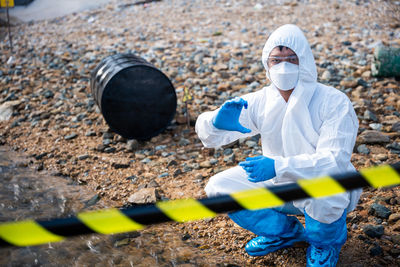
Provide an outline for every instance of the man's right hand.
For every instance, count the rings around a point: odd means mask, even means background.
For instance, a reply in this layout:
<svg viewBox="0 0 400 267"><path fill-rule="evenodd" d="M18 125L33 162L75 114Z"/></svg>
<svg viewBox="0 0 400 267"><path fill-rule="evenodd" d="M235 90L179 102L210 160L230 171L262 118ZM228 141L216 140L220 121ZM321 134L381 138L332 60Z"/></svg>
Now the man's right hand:
<svg viewBox="0 0 400 267"><path fill-rule="evenodd" d="M239 118L243 107L247 110L248 102L241 98L237 97L225 102L220 109L216 116L213 120L213 125L217 128L222 130L237 131L243 133L247 133L251 132L251 130L242 126L239 122Z"/></svg>

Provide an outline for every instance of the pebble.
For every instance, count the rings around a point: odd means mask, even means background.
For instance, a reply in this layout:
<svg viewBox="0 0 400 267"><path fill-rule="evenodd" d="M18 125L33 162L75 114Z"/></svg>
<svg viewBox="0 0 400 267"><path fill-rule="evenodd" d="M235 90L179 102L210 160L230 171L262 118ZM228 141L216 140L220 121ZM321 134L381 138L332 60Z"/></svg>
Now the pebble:
<svg viewBox="0 0 400 267"><path fill-rule="evenodd" d="M367 236L374 238L380 238L384 233L384 227L382 225L378 225L378 226L368 224L363 227L362 230Z"/></svg>
<svg viewBox="0 0 400 267"><path fill-rule="evenodd" d="M94 130L90 130L86 132L85 135L85 136L89 137L92 136L96 136L96 132Z"/></svg>
<svg viewBox="0 0 400 267"><path fill-rule="evenodd" d="M129 203L140 204L145 204L154 203L159 199L158 192L156 188L143 188L129 196L127 200Z"/></svg>
<svg viewBox="0 0 400 267"><path fill-rule="evenodd" d="M370 210L371 213L376 216L383 219L388 219L391 213L392 213L390 209L380 204L376 203L375 203L371 205Z"/></svg>
<svg viewBox="0 0 400 267"><path fill-rule="evenodd" d="M387 136L378 131L372 130L364 130L359 136L359 140L363 143L367 144L382 143L386 143L390 142L390 138Z"/></svg>
<svg viewBox="0 0 400 267"><path fill-rule="evenodd" d="M357 147L358 154L359 153L367 155L371 152L370 151L366 145L364 144L362 144L358 146Z"/></svg>
<svg viewBox="0 0 400 267"><path fill-rule="evenodd" d="M382 124L378 123L372 123L368 125L370 126L369 127L373 130L375 130L380 131L382 128Z"/></svg>
<svg viewBox="0 0 400 267"><path fill-rule="evenodd" d="M106 147L104 150L104 152L109 153L113 153L117 150L116 149L115 147Z"/></svg>
<svg viewBox="0 0 400 267"><path fill-rule="evenodd" d="M371 111L370 110L366 110L364 113L364 119L369 120L373 120L371 121L377 122L378 120L377 116Z"/></svg>
<svg viewBox="0 0 400 267"><path fill-rule="evenodd" d="M400 121L395 123L394 123L391 128L391 131L396 132L400 132Z"/></svg>
<svg viewBox="0 0 400 267"><path fill-rule="evenodd" d="M81 155L80 155L77 157L79 161L80 160L84 160L90 157L89 156L88 154L83 154Z"/></svg>
<svg viewBox="0 0 400 267"><path fill-rule="evenodd" d="M65 138L63 139L67 140L71 140L77 137L78 135L76 133L72 133L63 137Z"/></svg>
<svg viewBox="0 0 400 267"><path fill-rule="evenodd" d="M369 251L371 256L378 256L383 254L383 251L382 247L377 244L375 245L371 248L370 249Z"/></svg>
<svg viewBox="0 0 400 267"><path fill-rule="evenodd" d="M390 215L388 219L389 224L390 223L394 223L400 220L400 213L394 213L390 214Z"/></svg>

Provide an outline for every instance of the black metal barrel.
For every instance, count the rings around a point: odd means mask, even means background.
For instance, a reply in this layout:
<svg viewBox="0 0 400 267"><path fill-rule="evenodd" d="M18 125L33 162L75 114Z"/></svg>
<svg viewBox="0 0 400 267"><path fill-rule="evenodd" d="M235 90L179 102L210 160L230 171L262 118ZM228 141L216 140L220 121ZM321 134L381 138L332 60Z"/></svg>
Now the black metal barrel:
<svg viewBox="0 0 400 267"><path fill-rule="evenodd" d="M106 122L113 131L128 139L146 140L157 135L166 128L173 118L175 114L177 103L176 93L172 83L167 76L144 59L132 54L117 54L104 58L94 70L91 76L91 92Z"/></svg>

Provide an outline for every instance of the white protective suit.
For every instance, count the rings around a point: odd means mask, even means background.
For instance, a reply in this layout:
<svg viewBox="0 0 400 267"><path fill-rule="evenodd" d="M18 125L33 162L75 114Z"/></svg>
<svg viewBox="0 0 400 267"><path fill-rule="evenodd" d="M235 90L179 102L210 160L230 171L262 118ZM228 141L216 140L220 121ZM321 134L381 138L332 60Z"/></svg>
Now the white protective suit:
<svg viewBox="0 0 400 267"><path fill-rule="evenodd" d="M235 131L220 130L214 127L212 120L219 111L205 112L199 116L196 123L196 131L205 147L220 147L241 138L260 134L263 155L275 160L276 177L267 181L256 183L248 181L246 172L238 166L219 173L211 178L205 189L208 196L215 196L252 188L278 185L295 182L298 178L313 178L323 175L347 172L356 170L350 161L356 138L358 126L358 120L351 103L346 95L332 87L326 86L317 82L317 72L315 62L308 42L300 29L294 25L284 25L273 32L265 44L262 54L262 62L269 78L267 59L272 49L278 46L285 46L293 50L299 58L299 80L287 103L273 84L262 89L242 96L248 103L248 108L242 110L239 121L244 127L251 129L251 133L245 134ZM361 193L361 189L329 197L296 201L291 204L301 212L306 211L308 215L322 223L332 223L340 218L345 208L348 212L354 209Z"/></svg>

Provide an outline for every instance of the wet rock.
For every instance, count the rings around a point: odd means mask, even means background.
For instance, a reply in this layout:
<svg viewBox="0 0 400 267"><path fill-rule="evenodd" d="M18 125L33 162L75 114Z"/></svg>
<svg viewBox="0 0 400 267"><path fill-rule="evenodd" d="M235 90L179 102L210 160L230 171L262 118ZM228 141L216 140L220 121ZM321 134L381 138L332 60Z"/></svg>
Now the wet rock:
<svg viewBox="0 0 400 267"><path fill-rule="evenodd" d="M384 233L384 227L382 225L378 225L378 226L368 224L362 228L363 232L368 236L374 238L380 238Z"/></svg>
<svg viewBox="0 0 400 267"><path fill-rule="evenodd" d="M372 204L369 210L369 213L374 215L377 217L384 219L388 219L392 212L391 211L391 210L384 206L378 203L373 203L375 204Z"/></svg>
<svg viewBox="0 0 400 267"><path fill-rule="evenodd" d="M372 130L366 130L359 135L359 139L361 143L369 144L380 143L386 143L390 142L390 138L387 136L378 131Z"/></svg>
<svg viewBox="0 0 400 267"><path fill-rule="evenodd" d="M136 192L134 194L130 195L127 201L130 203L137 204L144 204L155 203L159 198L157 189L153 188L143 188Z"/></svg>

